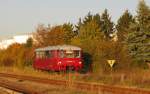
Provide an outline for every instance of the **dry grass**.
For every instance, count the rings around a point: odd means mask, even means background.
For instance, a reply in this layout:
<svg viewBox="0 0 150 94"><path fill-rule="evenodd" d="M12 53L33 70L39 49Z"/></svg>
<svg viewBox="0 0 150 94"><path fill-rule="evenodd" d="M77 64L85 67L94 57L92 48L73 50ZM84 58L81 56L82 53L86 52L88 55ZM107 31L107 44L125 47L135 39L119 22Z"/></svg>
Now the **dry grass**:
<svg viewBox="0 0 150 94"><path fill-rule="evenodd" d="M8 73L21 74L29 76L33 76L38 77L52 79L65 79L64 75L63 77L64 74L54 73L56 72L50 73L48 71L34 70L34 69L30 67L26 67L21 69L22 68L12 67L0 67L0 72Z"/></svg>
<svg viewBox="0 0 150 94"><path fill-rule="evenodd" d="M72 88L74 80L75 81L82 81L86 82L97 83L113 85L117 85L133 87L148 88L150 88L150 70L141 70L137 69L133 71L118 72L114 72L111 74L106 74L102 73L96 74L88 73L90 74L80 74L75 72L71 73L58 73L54 72L40 71L34 70L33 68L27 67L23 69L19 69L15 67L10 67L8 68L4 67L0 67L0 72L13 73L17 74L21 74L25 75L38 77L52 79L64 80L68 80L68 84L67 88L73 89Z"/></svg>

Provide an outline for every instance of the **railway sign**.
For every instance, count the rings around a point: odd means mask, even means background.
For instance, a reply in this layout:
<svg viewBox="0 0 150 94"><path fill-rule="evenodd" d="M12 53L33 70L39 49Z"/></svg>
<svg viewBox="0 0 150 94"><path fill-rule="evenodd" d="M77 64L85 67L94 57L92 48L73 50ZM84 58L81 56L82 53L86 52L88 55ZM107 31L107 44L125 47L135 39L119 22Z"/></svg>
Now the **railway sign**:
<svg viewBox="0 0 150 94"><path fill-rule="evenodd" d="M116 60L107 60L107 61L111 68L112 68L115 63Z"/></svg>

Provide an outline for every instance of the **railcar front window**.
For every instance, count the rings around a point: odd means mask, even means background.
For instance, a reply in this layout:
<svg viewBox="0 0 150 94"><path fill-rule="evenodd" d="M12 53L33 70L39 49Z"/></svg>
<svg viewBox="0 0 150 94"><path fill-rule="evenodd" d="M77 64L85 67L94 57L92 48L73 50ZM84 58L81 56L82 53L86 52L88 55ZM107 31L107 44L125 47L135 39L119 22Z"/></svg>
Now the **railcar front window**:
<svg viewBox="0 0 150 94"><path fill-rule="evenodd" d="M65 52L66 58L74 58L74 54L73 50L66 50L66 54Z"/></svg>
<svg viewBox="0 0 150 94"><path fill-rule="evenodd" d="M79 58L80 56L80 51L76 51L70 50L65 51L61 50L59 53L60 58Z"/></svg>
<svg viewBox="0 0 150 94"><path fill-rule="evenodd" d="M66 53L66 58L74 58L74 54L72 53Z"/></svg>

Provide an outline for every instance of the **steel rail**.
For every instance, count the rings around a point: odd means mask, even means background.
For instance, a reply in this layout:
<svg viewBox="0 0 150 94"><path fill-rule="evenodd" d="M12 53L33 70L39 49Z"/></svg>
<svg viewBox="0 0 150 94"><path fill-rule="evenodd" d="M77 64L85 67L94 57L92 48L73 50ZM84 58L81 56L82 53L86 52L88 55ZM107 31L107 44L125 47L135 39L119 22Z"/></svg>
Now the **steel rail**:
<svg viewBox="0 0 150 94"><path fill-rule="evenodd" d="M70 82L72 81L62 80L58 80L50 79L35 77L31 76L19 75L4 73L0 73L0 76L4 77L17 78L15 79L27 80L36 82L41 83L53 85L60 85L67 86L69 85L75 88L85 90L99 92L109 92L115 94L150 94L150 90L137 88L126 87L116 86L104 85L96 83L94 83L80 82L74 81Z"/></svg>

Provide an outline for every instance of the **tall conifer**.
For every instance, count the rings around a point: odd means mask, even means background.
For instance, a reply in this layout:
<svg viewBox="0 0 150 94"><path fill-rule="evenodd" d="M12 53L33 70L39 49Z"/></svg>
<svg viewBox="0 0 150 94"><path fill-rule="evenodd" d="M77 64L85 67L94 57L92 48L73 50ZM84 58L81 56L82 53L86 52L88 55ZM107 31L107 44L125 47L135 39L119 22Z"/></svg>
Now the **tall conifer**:
<svg viewBox="0 0 150 94"><path fill-rule="evenodd" d="M144 63L147 64L144 62L150 62L150 8L148 7L144 1L140 1L139 6L138 4L137 19L136 23L132 24L130 27L130 33L128 34L127 41L129 50L131 55L134 59L139 65L144 65Z"/></svg>
<svg viewBox="0 0 150 94"><path fill-rule="evenodd" d="M120 41L124 41L127 35L128 32L129 34L129 30L128 30L131 23L134 23L134 19L132 15L130 14L128 10L127 9L119 19L117 22L116 28L117 30L118 40Z"/></svg>
<svg viewBox="0 0 150 94"><path fill-rule="evenodd" d="M109 36L113 33L114 29L113 31L114 27L114 24L111 20L111 18L108 13L107 8L106 10L105 8L104 13L102 13L101 18L101 25L102 31L105 35L106 40L107 39L111 38L111 36Z"/></svg>

